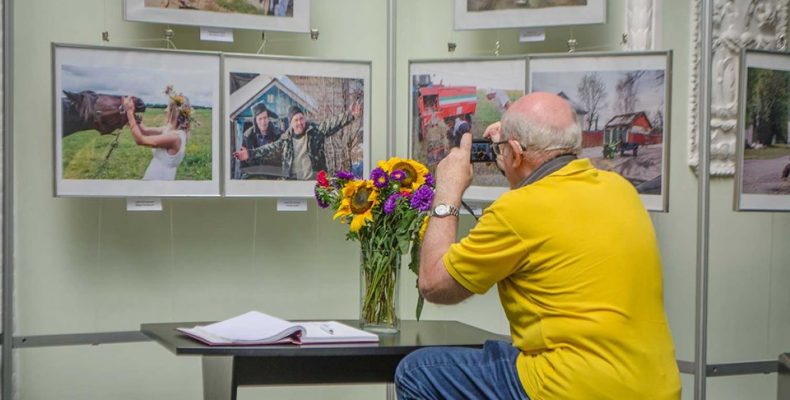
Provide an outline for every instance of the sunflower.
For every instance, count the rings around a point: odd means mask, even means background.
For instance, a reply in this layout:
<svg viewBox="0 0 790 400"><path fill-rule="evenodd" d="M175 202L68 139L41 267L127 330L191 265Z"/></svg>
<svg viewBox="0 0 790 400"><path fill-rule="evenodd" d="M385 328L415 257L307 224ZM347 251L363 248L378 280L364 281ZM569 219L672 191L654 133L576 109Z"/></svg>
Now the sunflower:
<svg viewBox="0 0 790 400"><path fill-rule="evenodd" d="M364 226L366 222L373 219L372 211L374 207L378 202L378 192L375 187L373 182L369 180L358 180L348 182L343 189L343 197L336 213L333 218L336 219L340 217L352 217L350 223L350 232L356 232Z"/></svg>
<svg viewBox="0 0 790 400"><path fill-rule="evenodd" d="M427 168L422 164L416 161L408 159L402 159L397 157L393 157L385 162L381 160L377 165L389 174L399 170L404 172L405 176L401 183L401 188L411 191L415 190L426 183L426 176L429 172Z"/></svg>

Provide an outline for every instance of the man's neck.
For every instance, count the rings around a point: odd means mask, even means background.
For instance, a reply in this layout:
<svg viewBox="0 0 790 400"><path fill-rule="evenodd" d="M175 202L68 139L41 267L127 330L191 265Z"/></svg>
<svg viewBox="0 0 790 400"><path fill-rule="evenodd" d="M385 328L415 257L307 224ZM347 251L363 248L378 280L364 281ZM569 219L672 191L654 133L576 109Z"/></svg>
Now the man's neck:
<svg viewBox="0 0 790 400"><path fill-rule="evenodd" d="M547 153L538 153L540 154L531 153L535 157L525 156L524 163L524 169L519 181L514 188L518 188L534 182L541 179L567 164L571 160L576 158L575 154L570 154L563 151L554 151ZM568 159L558 160L563 157Z"/></svg>

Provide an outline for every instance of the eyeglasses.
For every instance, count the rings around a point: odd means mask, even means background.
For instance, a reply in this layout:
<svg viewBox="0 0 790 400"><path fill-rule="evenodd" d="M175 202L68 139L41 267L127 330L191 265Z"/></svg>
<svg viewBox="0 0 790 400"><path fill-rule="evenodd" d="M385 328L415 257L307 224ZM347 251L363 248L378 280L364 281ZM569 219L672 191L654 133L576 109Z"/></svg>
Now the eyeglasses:
<svg viewBox="0 0 790 400"><path fill-rule="evenodd" d="M505 141L496 142L492 142L492 149L495 156L502 156L503 154L502 149L501 151L500 145L505 144L510 142L510 140L503 140ZM519 143L519 147L520 146L522 151L526 151L527 150L525 146L524 145Z"/></svg>

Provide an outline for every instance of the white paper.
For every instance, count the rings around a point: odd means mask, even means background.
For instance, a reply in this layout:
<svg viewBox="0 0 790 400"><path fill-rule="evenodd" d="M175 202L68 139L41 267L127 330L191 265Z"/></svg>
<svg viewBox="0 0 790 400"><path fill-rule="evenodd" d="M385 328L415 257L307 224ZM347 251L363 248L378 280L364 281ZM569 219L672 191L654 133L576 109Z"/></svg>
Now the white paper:
<svg viewBox="0 0 790 400"><path fill-rule="evenodd" d="M280 198L277 202L277 211L283 211L292 212L296 211L298 212L303 211L307 211L308 208L306 199L290 198Z"/></svg>
<svg viewBox="0 0 790 400"><path fill-rule="evenodd" d="M162 211L163 209L161 198L155 198L147 197L145 198L127 198L127 211Z"/></svg>
<svg viewBox="0 0 790 400"><path fill-rule="evenodd" d="M544 29L537 28L535 29L525 29L520 31L519 40L521 42L540 42L545 41L546 37Z"/></svg>
<svg viewBox="0 0 790 400"><path fill-rule="evenodd" d="M210 27L200 27L200 41L208 41L223 42L232 43L234 40L233 30L231 29Z"/></svg>

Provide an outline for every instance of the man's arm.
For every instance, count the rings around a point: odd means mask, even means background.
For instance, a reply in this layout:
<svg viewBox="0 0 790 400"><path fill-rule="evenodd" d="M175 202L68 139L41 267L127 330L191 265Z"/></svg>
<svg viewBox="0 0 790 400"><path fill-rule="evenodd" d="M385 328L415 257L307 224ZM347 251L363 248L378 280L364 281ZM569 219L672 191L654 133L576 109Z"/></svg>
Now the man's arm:
<svg viewBox="0 0 790 400"><path fill-rule="evenodd" d="M360 100L356 100L352 104L349 111L345 111L338 115L322 122L317 128L320 134L328 137L336 133L348 125L355 120L361 117L362 111L362 104Z"/></svg>
<svg viewBox="0 0 790 400"><path fill-rule="evenodd" d="M472 292L461 285L450 275L444 263L443 258L449 248L455 241L457 231L458 219L455 215L442 218L431 217L422 243L420 259L419 288L422 296L430 302L442 304L453 304L458 303L471 296ZM436 174L436 187L433 205L445 203L459 208L463 193L471 183L472 175L472 167L470 162L471 134L467 133L463 135L460 146L451 150L450 154L441 161L437 167Z"/></svg>
<svg viewBox="0 0 790 400"><path fill-rule="evenodd" d="M290 138L290 129L280 136L279 140L252 149L248 149L249 155L249 160L261 163L268 163L277 160L277 157L281 155L287 139Z"/></svg>

